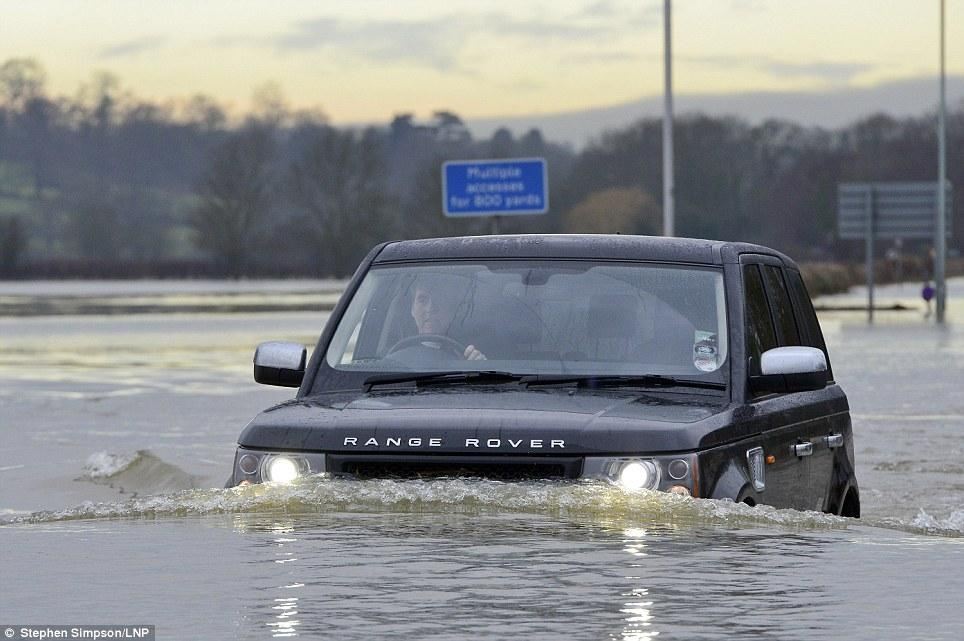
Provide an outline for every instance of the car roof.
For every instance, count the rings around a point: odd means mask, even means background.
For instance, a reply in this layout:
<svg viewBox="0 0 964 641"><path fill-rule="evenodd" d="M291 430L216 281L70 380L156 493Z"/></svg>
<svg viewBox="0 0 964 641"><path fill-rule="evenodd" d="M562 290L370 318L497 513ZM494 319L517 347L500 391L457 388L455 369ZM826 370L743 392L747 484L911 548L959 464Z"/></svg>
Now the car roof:
<svg viewBox="0 0 964 641"><path fill-rule="evenodd" d="M386 243L372 261L377 264L405 261L532 258L549 259L596 259L667 262L714 265L739 262L740 254L760 254L776 257L793 269L798 268L790 258L770 248L748 243L683 238L625 235L551 235L521 234L454 237L398 241Z"/></svg>

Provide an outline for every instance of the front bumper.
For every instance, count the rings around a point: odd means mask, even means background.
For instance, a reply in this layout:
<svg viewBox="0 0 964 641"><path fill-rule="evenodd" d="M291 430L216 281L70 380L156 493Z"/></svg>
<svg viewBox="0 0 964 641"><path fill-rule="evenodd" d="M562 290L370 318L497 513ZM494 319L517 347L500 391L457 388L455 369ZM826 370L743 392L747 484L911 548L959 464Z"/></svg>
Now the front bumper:
<svg viewBox="0 0 964 641"><path fill-rule="evenodd" d="M356 454L309 452L276 452L237 448L231 485L271 482L272 462L282 457L291 460L301 476L322 474L360 478L426 479L431 478L476 477L506 481L598 479L620 484L622 468L632 463L641 463L653 472L641 488L682 493L694 496L699 496L699 477L698 458L695 453L666 455L612 456L580 456L444 455Z"/></svg>

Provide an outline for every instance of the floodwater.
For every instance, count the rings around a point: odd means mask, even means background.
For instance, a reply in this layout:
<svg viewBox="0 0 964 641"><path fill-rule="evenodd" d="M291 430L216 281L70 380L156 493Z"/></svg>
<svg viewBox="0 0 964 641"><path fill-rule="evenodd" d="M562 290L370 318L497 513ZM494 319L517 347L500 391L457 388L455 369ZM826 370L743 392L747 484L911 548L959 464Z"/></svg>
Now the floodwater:
<svg viewBox="0 0 964 641"><path fill-rule="evenodd" d="M313 344L324 322L333 283L129 283L122 289L80 283L0 284L0 605L0 624L155 624L158 639L385 638L412 639L948 639L964 639L964 308L964 279L951 282L950 324L940 329L924 319L915 285L878 288L877 304L901 301L918 310L879 313L871 328L858 311L821 314L836 377L851 398L863 516L861 520L648 493L634 494L599 484L308 480L290 486L223 489L239 430L260 409L291 396L292 391L258 386L251 379L252 348L261 340L284 339ZM827 306L861 303L862 292L822 299ZM314 295L319 302L311 311L295 311Z"/></svg>

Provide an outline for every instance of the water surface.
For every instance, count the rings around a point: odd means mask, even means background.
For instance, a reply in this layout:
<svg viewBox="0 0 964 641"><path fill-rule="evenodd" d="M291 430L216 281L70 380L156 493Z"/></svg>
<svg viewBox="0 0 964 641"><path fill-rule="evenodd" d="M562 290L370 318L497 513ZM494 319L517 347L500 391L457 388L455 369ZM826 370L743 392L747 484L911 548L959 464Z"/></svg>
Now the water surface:
<svg viewBox="0 0 964 641"><path fill-rule="evenodd" d="M264 407L289 397L293 391L256 386L250 378L253 345L269 338L314 343L327 316L325 311L133 313L105 287L49 285L35 296L110 296L111 314L0 316L0 521L0 623L153 623L160 639L376 638L771 639L961 639L964 628L964 403L964 332L952 318L964 318L964 281L953 282L949 326L937 329L918 312L883 313L869 329L858 312L822 314L836 377L850 397L864 517L858 521L811 513L623 491L596 483L397 482L309 479L289 487L220 488L230 469L235 439L245 423ZM123 292L136 299L190 295L200 310L211 289L168 283ZM250 283L228 292L274 306L270 286ZM916 287L878 289L878 297L915 303ZM300 283L280 293L289 297L327 291L328 284ZM16 292L0 290L21 305L35 293L21 284ZM861 301L859 292L830 301Z"/></svg>

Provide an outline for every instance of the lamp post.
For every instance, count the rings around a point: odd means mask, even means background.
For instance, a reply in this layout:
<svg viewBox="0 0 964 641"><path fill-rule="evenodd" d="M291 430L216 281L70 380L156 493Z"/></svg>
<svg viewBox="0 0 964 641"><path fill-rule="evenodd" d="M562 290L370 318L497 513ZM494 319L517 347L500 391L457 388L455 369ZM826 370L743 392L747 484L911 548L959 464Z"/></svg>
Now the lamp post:
<svg viewBox="0 0 964 641"><path fill-rule="evenodd" d="M946 297L946 280L945 276L946 242L946 133L945 42L945 0L940 0L940 102L938 116L938 206L935 236L935 247L936 315L936 322L940 324L945 321Z"/></svg>
<svg viewBox="0 0 964 641"><path fill-rule="evenodd" d="M662 148L663 146L663 235L668 237L675 236L674 215L674 181L673 158L673 119L672 86L671 15L671 0L664 0L664 106Z"/></svg>

